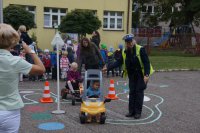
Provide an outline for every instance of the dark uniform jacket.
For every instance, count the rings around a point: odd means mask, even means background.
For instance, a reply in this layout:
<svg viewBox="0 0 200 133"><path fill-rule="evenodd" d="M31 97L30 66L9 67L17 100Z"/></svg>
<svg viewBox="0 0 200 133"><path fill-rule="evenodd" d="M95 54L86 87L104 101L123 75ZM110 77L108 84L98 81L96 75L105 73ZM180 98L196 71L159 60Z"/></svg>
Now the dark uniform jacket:
<svg viewBox="0 0 200 133"><path fill-rule="evenodd" d="M136 48L135 46L130 50L125 50L126 55L126 59L125 61L128 74L128 75L132 74L130 75L134 74L135 75L139 73L140 74L142 74L142 71L140 63L138 57L136 55ZM146 49L142 47L140 50L140 53L141 59L144 65L144 75L149 75L150 71L150 64L149 59L145 50Z"/></svg>

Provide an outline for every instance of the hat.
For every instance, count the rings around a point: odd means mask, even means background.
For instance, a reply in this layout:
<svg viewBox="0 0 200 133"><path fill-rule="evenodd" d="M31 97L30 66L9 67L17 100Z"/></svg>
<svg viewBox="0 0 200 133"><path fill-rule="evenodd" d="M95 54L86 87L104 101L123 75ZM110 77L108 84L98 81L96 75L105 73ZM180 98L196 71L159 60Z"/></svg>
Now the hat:
<svg viewBox="0 0 200 133"><path fill-rule="evenodd" d="M114 52L114 48L112 46L109 48L109 52Z"/></svg>
<svg viewBox="0 0 200 133"><path fill-rule="evenodd" d="M124 36L123 39L124 40L126 41L124 42L129 42L133 40L134 36L133 34L128 34Z"/></svg>
<svg viewBox="0 0 200 133"><path fill-rule="evenodd" d="M119 44L118 47L119 49L123 49L123 44Z"/></svg>
<svg viewBox="0 0 200 133"><path fill-rule="evenodd" d="M101 47L102 49L106 49L107 48L106 44L102 43L104 44L101 44Z"/></svg>

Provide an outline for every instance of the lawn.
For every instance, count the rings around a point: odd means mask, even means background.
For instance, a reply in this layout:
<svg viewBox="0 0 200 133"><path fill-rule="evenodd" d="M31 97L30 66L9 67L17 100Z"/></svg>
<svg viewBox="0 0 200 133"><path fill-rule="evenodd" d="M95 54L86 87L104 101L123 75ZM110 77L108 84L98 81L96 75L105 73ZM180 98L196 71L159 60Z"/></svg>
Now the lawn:
<svg viewBox="0 0 200 133"><path fill-rule="evenodd" d="M174 50L166 51L162 51L155 49L154 49L151 51L150 60L155 70L168 69L200 69L200 57L196 56L192 56L192 55L185 54L181 51L172 51Z"/></svg>

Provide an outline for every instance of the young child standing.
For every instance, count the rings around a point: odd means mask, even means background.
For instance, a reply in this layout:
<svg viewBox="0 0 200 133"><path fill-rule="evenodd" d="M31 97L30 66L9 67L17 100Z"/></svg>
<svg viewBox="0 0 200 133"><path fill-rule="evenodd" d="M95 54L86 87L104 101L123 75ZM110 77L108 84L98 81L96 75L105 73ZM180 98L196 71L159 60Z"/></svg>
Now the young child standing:
<svg viewBox="0 0 200 133"><path fill-rule="evenodd" d="M109 77L109 72L112 71L112 77L114 77L114 70L113 65L115 61L114 56L114 49L112 47L109 49L108 56L107 69L107 77Z"/></svg>
<svg viewBox="0 0 200 133"><path fill-rule="evenodd" d="M67 70L68 72L70 63L67 57L68 52L67 51L63 51L62 54L62 56L60 60L61 76L61 79L64 79L62 80L66 79L67 75Z"/></svg>
<svg viewBox="0 0 200 133"><path fill-rule="evenodd" d="M44 80L49 79L49 77L51 70L51 58L49 52L49 51L50 50L46 49L44 51L43 61L46 71L44 77L46 79Z"/></svg>

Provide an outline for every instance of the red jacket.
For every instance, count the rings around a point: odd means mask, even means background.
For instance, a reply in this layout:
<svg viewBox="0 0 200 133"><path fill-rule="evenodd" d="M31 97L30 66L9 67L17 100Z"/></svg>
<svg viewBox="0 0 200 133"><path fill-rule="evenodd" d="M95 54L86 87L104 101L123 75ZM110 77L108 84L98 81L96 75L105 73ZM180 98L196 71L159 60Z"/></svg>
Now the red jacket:
<svg viewBox="0 0 200 133"><path fill-rule="evenodd" d="M51 67L51 62L50 55L48 56L45 55L43 58L43 62L46 69L47 68Z"/></svg>

